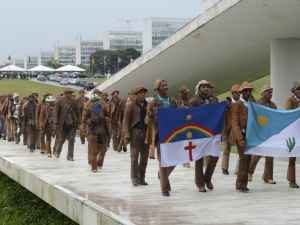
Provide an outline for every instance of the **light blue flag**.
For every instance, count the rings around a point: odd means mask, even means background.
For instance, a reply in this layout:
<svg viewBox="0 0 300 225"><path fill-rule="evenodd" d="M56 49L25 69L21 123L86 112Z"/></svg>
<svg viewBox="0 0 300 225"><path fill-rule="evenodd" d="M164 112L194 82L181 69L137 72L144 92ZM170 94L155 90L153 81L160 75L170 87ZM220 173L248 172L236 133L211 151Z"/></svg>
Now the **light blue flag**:
<svg viewBox="0 0 300 225"><path fill-rule="evenodd" d="M253 103L249 103L248 108L248 121L247 126L246 137L247 149L246 154L266 156L281 157L291 157L300 156L300 109L294 110L285 110L273 109L260 105Z"/></svg>

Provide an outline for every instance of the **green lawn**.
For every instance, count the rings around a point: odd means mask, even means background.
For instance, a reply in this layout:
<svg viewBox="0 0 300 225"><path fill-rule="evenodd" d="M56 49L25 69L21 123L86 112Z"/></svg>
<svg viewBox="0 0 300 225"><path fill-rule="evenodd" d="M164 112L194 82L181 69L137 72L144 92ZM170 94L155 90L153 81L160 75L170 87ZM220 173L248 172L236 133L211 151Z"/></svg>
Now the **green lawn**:
<svg viewBox="0 0 300 225"><path fill-rule="evenodd" d="M25 189L18 184L1 173L0 174L0 225L76 225L76 223L72 221L68 218L55 209L53 208L30 192Z"/></svg>
<svg viewBox="0 0 300 225"><path fill-rule="evenodd" d="M88 80L87 78L88 82L96 82L98 85L102 83L107 79L105 78L88 78Z"/></svg>
<svg viewBox="0 0 300 225"><path fill-rule="evenodd" d="M0 80L0 95L6 94L9 93L17 93L21 96L27 96L31 94L33 92L37 92L41 94L42 95L46 93L58 94L59 93L63 92L64 88L45 84L41 84L36 82L25 80Z"/></svg>

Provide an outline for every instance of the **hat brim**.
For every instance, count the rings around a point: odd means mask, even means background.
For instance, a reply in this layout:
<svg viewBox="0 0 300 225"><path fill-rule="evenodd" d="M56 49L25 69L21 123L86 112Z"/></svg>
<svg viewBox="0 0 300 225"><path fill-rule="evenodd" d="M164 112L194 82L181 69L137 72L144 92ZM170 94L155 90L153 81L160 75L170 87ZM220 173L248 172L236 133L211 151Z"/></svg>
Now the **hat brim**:
<svg viewBox="0 0 300 225"><path fill-rule="evenodd" d="M263 93L267 91L271 91L269 90L273 91L275 89L271 88L268 88L261 91L261 93Z"/></svg>
<svg viewBox="0 0 300 225"><path fill-rule="evenodd" d="M241 88L240 92L241 92L245 90L253 90L255 88L251 87L243 87L245 88Z"/></svg>
<svg viewBox="0 0 300 225"><path fill-rule="evenodd" d="M212 84L208 83L202 83L198 85L199 87L204 86L209 86L210 88L214 88L214 86Z"/></svg>

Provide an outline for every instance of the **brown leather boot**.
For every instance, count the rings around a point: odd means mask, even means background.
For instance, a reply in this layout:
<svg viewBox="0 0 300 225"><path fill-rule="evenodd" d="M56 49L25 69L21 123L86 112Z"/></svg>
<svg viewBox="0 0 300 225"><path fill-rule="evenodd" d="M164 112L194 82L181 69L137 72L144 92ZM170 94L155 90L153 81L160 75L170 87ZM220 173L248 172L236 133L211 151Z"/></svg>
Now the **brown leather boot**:
<svg viewBox="0 0 300 225"><path fill-rule="evenodd" d="M97 160L92 160L91 165L91 171L94 173L96 173L98 168L96 167L98 167L97 162Z"/></svg>

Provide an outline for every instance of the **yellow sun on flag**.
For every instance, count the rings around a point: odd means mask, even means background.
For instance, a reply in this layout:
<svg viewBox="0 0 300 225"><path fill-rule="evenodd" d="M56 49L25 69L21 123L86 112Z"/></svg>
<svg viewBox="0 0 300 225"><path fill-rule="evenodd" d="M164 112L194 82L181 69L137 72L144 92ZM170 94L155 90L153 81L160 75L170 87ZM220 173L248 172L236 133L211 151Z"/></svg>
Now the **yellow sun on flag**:
<svg viewBox="0 0 300 225"><path fill-rule="evenodd" d="M257 122L260 124L258 125L265 126L268 124L269 120L267 116L261 115L257 117Z"/></svg>

